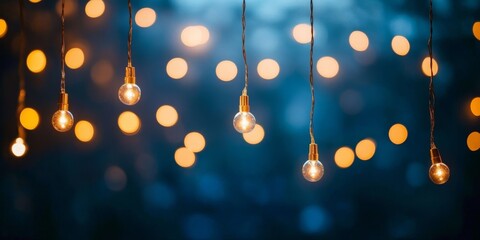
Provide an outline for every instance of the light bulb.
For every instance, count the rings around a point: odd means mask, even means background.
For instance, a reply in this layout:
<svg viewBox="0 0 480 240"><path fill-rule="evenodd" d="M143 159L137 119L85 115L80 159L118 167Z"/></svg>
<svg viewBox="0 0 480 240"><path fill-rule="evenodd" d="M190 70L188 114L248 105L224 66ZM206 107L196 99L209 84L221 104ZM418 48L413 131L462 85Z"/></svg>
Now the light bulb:
<svg viewBox="0 0 480 240"><path fill-rule="evenodd" d="M447 165L443 163L441 157L437 148L432 148L430 151L431 158L432 164L429 170L429 176L432 182L436 184L442 184L446 183L449 179L450 175L450 171Z"/></svg>
<svg viewBox="0 0 480 240"><path fill-rule="evenodd" d="M70 130L74 123L74 119L72 114L68 109L68 94L66 93L61 93L60 97L59 108L53 115L52 118L52 124L55 129L56 130L60 132L65 132L69 130Z"/></svg>
<svg viewBox="0 0 480 240"><path fill-rule="evenodd" d="M324 173L324 169L323 164L319 161L318 148L317 144L313 143L312 142L309 146L309 152L308 159L304 164L302 168L302 173L304 177L307 181L313 182L317 182L318 181L323 177Z"/></svg>
<svg viewBox="0 0 480 240"><path fill-rule="evenodd" d="M27 147L23 139L19 137L18 138L17 137L11 147L11 151L13 155L17 157L21 157L24 156L27 150Z"/></svg>
<svg viewBox="0 0 480 240"><path fill-rule="evenodd" d="M124 104L127 105L133 105L137 103L140 99L141 95L141 91L139 87L135 84L136 80L135 75L135 68L127 65L126 70L125 79L125 83L119 88L118 93L119 100Z"/></svg>
<svg viewBox="0 0 480 240"><path fill-rule="evenodd" d="M256 122L256 120L254 116L249 110L249 102L248 97L246 94L242 94L240 97L239 111L234 117L233 121L233 125L236 131L240 133L247 133L253 130L255 126Z"/></svg>

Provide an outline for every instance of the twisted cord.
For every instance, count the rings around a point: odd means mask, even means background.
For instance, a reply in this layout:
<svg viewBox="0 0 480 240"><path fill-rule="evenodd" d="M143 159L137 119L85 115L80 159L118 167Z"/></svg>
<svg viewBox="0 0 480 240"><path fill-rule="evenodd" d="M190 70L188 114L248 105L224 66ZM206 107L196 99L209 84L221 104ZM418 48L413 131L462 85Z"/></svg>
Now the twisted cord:
<svg viewBox="0 0 480 240"><path fill-rule="evenodd" d="M245 16L246 10L246 2L247 1L243 0L242 9L242 51L244 63L245 73L245 83L244 88L242 92L242 94L247 95L248 83L248 68L246 51L245 42L246 22Z"/></svg>
<svg viewBox="0 0 480 240"><path fill-rule="evenodd" d="M310 87L311 91L311 99L310 120L309 131L310 133L311 143L315 143L313 126L314 114L315 97L314 92L314 87L313 66L313 59L314 41L314 37L313 32L314 26L313 5L313 0L310 0L310 30L311 36L310 47L309 78Z"/></svg>
<svg viewBox="0 0 480 240"><path fill-rule="evenodd" d="M61 93L65 93L65 19L64 12L65 4L65 0L62 0L61 9L61 84L60 89L61 87Z"/></svg>
<svg viewBox="0 0 480 240"><path fill-rule="evenodd" d="M25 131L20 122L20 115L25 106L25 99L26 95L25 84L25 77L23 69L24 60L25 56L25 40L24 25L25 27L24 18L24 5L23 0L19 0L19 20L20 24L19 57L18 69L19 83L19 89L18 100L17 113L18 135L20 138L25 139Z"/></svg>
<svg viewBox="0 0 480 240"><path fill-rule="evenodd" d="M132 66L131 61L131 55L132 37L132 31L133 33L132 24L132 11L131 0L128 0L129 19L129 25L128 42L128 66L130 67Z"/></svg>
<svg viewBox="0 0 480 240"><path fill-rule="evenodd" d="M433 5L432 0L430 0L429 3L429 22L430 26L429 33L430 33L428 43L429 58L430 62L429 61L430 67L430 72L429 93L429 104L430 126L430 144L431 148L435 147L434 135L435 121L435 96L433 76Z"/></svg>

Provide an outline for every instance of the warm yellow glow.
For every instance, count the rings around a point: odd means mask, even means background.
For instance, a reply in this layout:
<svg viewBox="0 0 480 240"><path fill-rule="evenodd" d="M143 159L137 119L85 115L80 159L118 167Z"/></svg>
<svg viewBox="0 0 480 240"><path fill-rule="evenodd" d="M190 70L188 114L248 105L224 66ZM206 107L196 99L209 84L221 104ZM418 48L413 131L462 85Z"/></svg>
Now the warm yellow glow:
<svg viewBox="0 0 480 240"><path fill-rule="evenodd" d="M83 120L77 123L74 130L76 138L82 142L87 142L91 141L94 135L94 129L93 125L90 122Z"/></svg>
<svg viewBox="0 0 480 240"><path fill-rule="evenodd" d="M176 79L180 79L184 77L187 74L188 70L188 65L186 61L182 58L172 58L167 64L166 69L167 73L171 78Z"/></svg>
<svg viewBox="0 0 480 240"><path fill-rule="evenodd" d="M339 64L335 58L328 56L319 59L316 66L318 72L322 77L327 78L332 78L336 76L338 74L339 70Z"/></svg>
<svg viewBox="0 0 480 240"><path fill-rule="evenodd" d="M181 33L181 40L184 45L188 47L194 47L199 46L205 44L209 41L210 34L208 29L204 26L200 25L196 26L189 26L183 29Z"/></svg>
<svg viewBox="0 0 480 240"><path fill-rule="evenodd" d="M352 149L348 147L340 147L336 152L334 158L336 165L341 168L346 168L350 167L353 163L354 161L355 155Z"/></svg>
<svg viewBox="0 0 480 240"><path fill-rule="evenodd" d="M54 113L52 117L52 125L54 129L60 132L65 132L70 130L74 123L74 118L70 111L60 109Z"/></svg>
<svg viewBox="0 0 480 240"><path fill-rule="evenodd" d="M480 41L480 20L479 22L475 22L472 27L472 31L475 38Z"/></svg>
<svg viewBox="0 0 480 240"><path fill-rule="evenodd" d="M43 0L28 0L32 3L38 3L42 1Z"/></svg>
<svg viewBox="0 0 480 240"><path fill-rule="evenodd" d="M443 163L435 163L437 164L432 164L429 170L429 176L432 182L436 184L443 184L447 182L449 178L450 174L450 173L449 169L447 165Z"/></svg>
<svg viewBox="0 0 480 240"><path fill-rule="evenodd" d="M0 19L0 38L1 38L6 35L8 27L6 21L4 19Z"/></svg>
<svg viewBox="0 0 480 240"><path fill-rule="evenodd" d="M201 133L197 132L191 132L185 136L184 141L185 147L192 151L192 152L196 153L200 152L205 148L206 142L204 137Z"/></svg>
<svg viewBox="0 0 480 240"><path fill-rule="evenodd" d="M470 133L468 137L467 138L467 144L468 148L472 151L476 151L480 149L480 133L475 131L471 133Z"/></svg>
<svg viewBox="0 0 480 240"><path fill-rule="evenodd" d="M25 108L21 111L20 116L20 122L22 126L26 129L30 130L34 130L39 124L40 118L38 113L35 109L29 108Z"/></svg>
<svg viewBox="0 0 480 240"><path fill-rule="evenodd" d="M260 143L264 139L265 133L264 129L261 125L257 123L251 132L243 133L243 137L246 142L253 145L256 144Z"/></svg>
<svg viewBox="0 0 480 240"><path fill-rule="evenodd" d="M280 70L280 66L279 65L275 60L271 59L264 59L258 63L257 70L260 77L266 80L271 80L275 78L279 75Z"/></svg>
<svg viewBox="0 0 480 240"><path fill-rule="evenodd" d="M320 180L323 177L324 173L324 169L323 165L320 161L316 160L307 160L302 167L302 174L307 181L312 182L316 182Z"/></svg>
<svg viewBox="0 0 480 240"><path fill-rule="evenodd" d="M253 114L249 112L240 111L234 116L233 123L234 128L237 132L242 133L247 133L253 130L256 124L256 120Z"/></svg>
<svg viewBox="0 0 480 240"><path fill-rule="evenodd" d="M141 124L139 117L134 113L129 111L124 111L126 112L121 113L119 117L118 118L118 125L120 129L124 134L128 135L132 135L136 134L140 130Z"/></svg>
<svg viewBox="0 0 480 240"><path fill-rule="evenodd" d="M237 75L238 71L236 64L233 62L228 60L224 60L219 63L216 68L216 74L218 78L222 81L230 81L234 79Z"/></svg>
<svg viewBox="0 0 480 240"><path fill-rule="evenodd" d="M65 56L65 62L68 67L72 69L77 69L81 67L83 65L85 57L83 51L79 48L70 48L72 49L68 50Z"/></svg>
<svg viewBox="0 0 480 240"><path fill-rule="evenodd" d="M12 144L11 149L12 154L17 157L21 157L26 153L27 149L26 145L25 144L23 139L21 138L16 138L15 142Z"/></svg>
<svg viewBox="0 0 480 240"><path fill-rule="evenodd" d="M391 44L392 49L396 54L400 56L403 56L407 55L410 49L410 44L408 40L408 39L403 36L397 35L392 39Z"/></svg>
<svg viewBox="0 0 480 240"><path fill-rule="evenodd" d="M356 146L355 150L357 157L361 160L365 160L363 161L370 160L374 155L376 150L376 146L375 142L371 139L368 139L368 138L359 142Z"/></svg>
<svg viewBox="0 0 480 240"><path fill-rule="evenodd" d="M178 149L177 149L174 156L176 163L180 166L184 168L192 167L195 162L195 154L187 148L186 147L182 147Z"/></svg>
<svg viewBox="0 0 480 240"><path fill-rule="evenodd" d="M92 67L91 72L91 77L96 84L104 86L108 84L112 79L114 75L114 69L112 65L109 61L105 60L101 60L98 62Z"/></svg>
<svg viewBox="0 0 480 240"><path fill-rule="evenodd" d="M43 52L43 51L36 49L38 50L34 50L28 54L26 62L28 68L31 72L36 73L42 72L45 68L47 63L47 60L45 55Z"/></svg>
<svg viewBox="0 0 480 240"><path fill-rule="evenodd" d="M151 26L155 23L156 19L156 14L154 10L150 8L143 8L136 12L135 19L136 24L140 27L146 28Z"/></svg>
<svg viewBox="0 0 480 240"><path fill-rule="evenodd" d="M470 107L472 114L476 116L480 116L480 97L475 97L471 102Z"/></svg>
<svg viewBox="0 0 480 240"><path fill-rule="evenodd" d="M303 24L298 24L293 28L292 33L293 36L296 42L297 41L298 43L305 44L310 43L311 39L311 28L309 24L301 23ZM315 31L314 34L315 36Z"/></svg>
<svg viewBox="0 0 480 240"><path fill-rule="evenodd" d="M360 31L353 31L350 35L349 37L349 41L350 45L354 50L362 52L363 51L367 50L369 45L369 41L368 37L364 32Z"/></svg>
<svg viewBox="0 0 480 240"><path fill-rule="evenodd" d="M101 16L104 13L105 9L105 3L101 0L91 0L86 4L85 8L85 12L88 17L93 18L97 18Z"/></svg>
<svg viewBox="0 0 480 240"><path fill-rule="evenodd" d="M167 127L171 127L175 125L178 120L178 114L175 108L169 105L164 105L160 107L159 107L156 113L156 118L158 123L162 126Z"/></svg>
<svg viewBox="0 0 480 240"><path fill-rule="evenodd" d="M430 57L427 57L423 60L422 65L422 71L426 76L430 76L431 75L430 70ZM433 76L437 75L439 68L436 60L434 57L432 62L433 68Z"/></svg>
<svg viewBox="0 0 480 240"><path fill-rule="evenodd" d="M407 128L403 125L399 123L392 125L391 128L389 130L389 138L391 142L397 145L399 145L405 142L408 136L408 132Z"/></svg>

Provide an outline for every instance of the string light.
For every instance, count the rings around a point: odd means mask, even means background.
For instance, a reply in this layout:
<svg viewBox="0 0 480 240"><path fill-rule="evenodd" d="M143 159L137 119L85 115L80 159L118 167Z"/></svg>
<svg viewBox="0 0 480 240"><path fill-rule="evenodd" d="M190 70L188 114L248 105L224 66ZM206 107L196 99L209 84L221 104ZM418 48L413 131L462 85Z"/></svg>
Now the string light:
<svg viewBox="0 0 480 240"><path fill-rule="evenodd" d="M55 130L61 132L65 132L71 129L74 123L74 119L72 114L69 110L68 98L68 94L65 89L65 32L64 30L65 26L64 21L65 23L65 0L62 0L61 5L61 65L61 87L59 104L59 109L53 114L52 119L52 124Z"/></svg>
<svg viewBox="0 0 480 240"><path fill-rule="evenodd" d="M131 60L131 56L132 34L132 11L131 0L128 0L129 20L128 46L128 61L127 66L125 70L125 77L124 79L125 83L119 88L118 93L119 100L126 105L135 105L139 101L141 96L141 92L140 88L136 84L135 69L132 65Z"/></svg>
<svg viewBox="0 0 480 240"><path fill-rule="evenodd" d="M19 85L19 89L17 110L16 114L17 120L17 124L18 136L12 144L11 149L12 154L17 157L21 157L25 155L27 148L25 141L26 137L25 129L21 123L20 116L22 111L25 107L25 99L26 95L25 84L25 78L23 68L25 45L24 23L23 10L24 12L23 0L18 0L19 6L20 30L20 40L19 61L18 65Z"/></svg>
<svg viewBox="0 0 480 240"><path fill-rule="evenodd" d="M429 176L432 182L436 184L443 184L447 182L450 175L450 171L447 165L443 163L440 153L435 144L434 138L435 118L435 95L433 77L434 75L433 68L433 7L432 0L429 0L429 15L430 33L428 41L429 61L430 72L429 93L429 104L430 126L430 148L431 166L429 170Z"/></svg>
<svg viewBox="0 0 480 240"><path fill-rule="evenodd" d="M311 93L311 98L310 121L309 130L311 142L309 146L309 152L307 161L303 165L302 169L302 173L304 177L307 181L313 182L317 182L323 177L324 173L324 169L323 165L319 160L318 147L315 142L313 130L313 126L315 98L314 90L313 73L313 56L314 38L313 31L314 27L313 22L313 0L310 0L310 29L311 33L310 50L309 80Z"/></svg>
<svg viewBox="0 0 480 240"><path fill-rule="evenodd" d="M247 93L248 83L248 67L246 54L245 43L245 34L246 24L245 15L246 5L245 0L243 0L242 9L242 49L245 71L245 83L244 88L240 97L239 106L239 111L234 117L233 121L233 125L236 131L240 133L247 133L253 130L255 126L256 122L254 115L250 113L249 98Z"/></svg>

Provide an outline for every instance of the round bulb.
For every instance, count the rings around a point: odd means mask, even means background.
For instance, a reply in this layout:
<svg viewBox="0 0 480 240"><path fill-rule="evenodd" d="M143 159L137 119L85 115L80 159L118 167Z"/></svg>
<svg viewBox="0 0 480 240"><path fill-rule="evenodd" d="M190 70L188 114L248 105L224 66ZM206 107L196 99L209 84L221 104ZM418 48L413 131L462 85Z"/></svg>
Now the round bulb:
<svg viewBox="0 0 480 240"><path fill-rule="evenodd" d="M26 145L25 144L23 139L19 137L18 139L17 137L11 147L11 151L15 157L21 157L26 153L27 149Z"/></svg>
<svg viewBox="0 0 480 240"><path fill-rule="evenodd" d="M436 163L432 165L431 166L429 170L429 175L432 182L436 184L443 184L447 182L449 178L450 174L450 173L449 169L447 165L443 163Z"/></svg>
<svg viewBox="0 0 480 240"><path fill-rule="evenodd" d="M137 84L131 83L124 83L119 89L118 93L119 99L123 104L128 105L133 105L137 103L140 99L141 95L141 91Z"/></svg>
<svg viewBox="0 0 480 240"><path fill-rule="evenodd" d="M302 173L305 179L311 182L316 182L320 180L323 177L324 173L324 168L322 164L319 160L307 160L304 164L302 168Z"/></svg>
<svg viewBox="0 0 480 240"><path fill-rule="evenodd" d="M65 110L57 110L52 117L52 124L55 129L56 130L60 132L65 132L69 130L70 130L74 123L74 119L72 114L69 111Z"/></svg>
<svg viewBox="0 0 480 240"><path fill-rule="evenodd" d="M255 126L256 122L254 115L249 112L238 112L235 116L233 120L233 125L236 131L240 133L247 133L253 130Z"/></svg>

